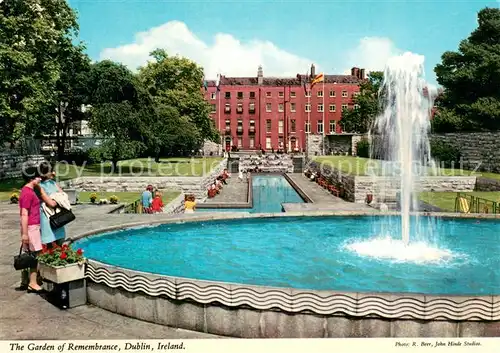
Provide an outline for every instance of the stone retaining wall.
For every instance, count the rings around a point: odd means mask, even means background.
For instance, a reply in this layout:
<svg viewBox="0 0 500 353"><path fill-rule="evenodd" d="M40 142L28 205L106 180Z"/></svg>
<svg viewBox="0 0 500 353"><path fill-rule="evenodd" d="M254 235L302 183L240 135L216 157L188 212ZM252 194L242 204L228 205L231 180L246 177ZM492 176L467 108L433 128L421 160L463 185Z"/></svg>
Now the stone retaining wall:
<svg viewBox="0 0 500 353"><path fill-rule="evenodd" d="M476 180L476 191L482 191L487 192L496 191L500 191L500 180L490 179L482 177L477 177Z"/></svg>
<svg viewBox="0 0 500 353"><path fill-rule="evenodd" d="M181 193L180 195L173 200L168 203L164 208L164 214L176 214L183 213L184 209L184 194Z"/></svg>
<svg viewBox="0 0 500 353"><path fill-rule="evenodd" d="M376 177L376 179L370 176L355 176L343 173L337 169L325 164L320 167L319 163L312 161L307 166L312 170L320 173L333 184L341 184L344 189L344 199L351 202L364 203L367 194L373 194L376 200L377 196L387 198L395 198L400 188L400 183L399 179L391 177ZM451 192L470 191L474 191L476 184L476 176L440 176L436 177L426 177L416 181L416 188L422 191Z"/></svg>
<svg viewBox="0 0 500 353"><path fill-rule="evenodd" d="M93 177L81 177L60 183L62 187L71 187L79 191L93 191L116 192L142 192L149 183L160 190L180 190L182 194L188 193L193 194L199 199L205 198L208 186L212 183L216 176L220 174L227 165L227 160L225 159L207 175L202 177L156 177L152 176L148 177L115 177L111 176Z"/></svg>
<svg viewBox="0 0 500 353"><path fill-rule="evenodd" d="M0 154L0 180L2 179L17 178L21 176L22 168L23 164L27 163L30 164L37 165L46 159L43 155L28 155L24 156L13 154Z"/></svg>

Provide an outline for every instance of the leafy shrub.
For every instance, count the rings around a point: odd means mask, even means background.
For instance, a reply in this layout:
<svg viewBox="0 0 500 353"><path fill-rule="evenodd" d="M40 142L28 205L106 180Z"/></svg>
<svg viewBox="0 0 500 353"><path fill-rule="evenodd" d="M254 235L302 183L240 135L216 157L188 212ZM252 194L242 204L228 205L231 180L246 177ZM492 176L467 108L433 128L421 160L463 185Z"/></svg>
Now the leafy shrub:
<svg viewBox="0 0 500 353"><path fill-rule="evenodd" d="M113 204L117 204L119 200L119 199L116 195L112 195L109 199L110 203Z"/></svg>
<svg viewBox="0 0 500 353"><path fill-rule="evenodd" d="M358 157L369 158L370 156L370 144L368 140L364 138L358 142L356 146L357 154Z"/></svg>
<svg viewBox="0 0 500 353"><path fill-rule="evenodd" d="M450 167L453 163L458 164L461 158L461 153L460 149L448 143L440 141L433 140L430 144L432 157L439 162L442 166L446 167Z"/></svg>
<svg viewBox="0 0 500 353"><path fill-rule="evenodd" d="M15 192L10 195L10 202L13 204L17 204L19 201L19 194Z"/></svg>
<svg viewBox="0 0 500 353"><path fill-rule="evenodd" d="M95 193L91 193L89 197L89 198L91 202L91 203L95 203L95 202L97 198L97 194Z"/></svg>

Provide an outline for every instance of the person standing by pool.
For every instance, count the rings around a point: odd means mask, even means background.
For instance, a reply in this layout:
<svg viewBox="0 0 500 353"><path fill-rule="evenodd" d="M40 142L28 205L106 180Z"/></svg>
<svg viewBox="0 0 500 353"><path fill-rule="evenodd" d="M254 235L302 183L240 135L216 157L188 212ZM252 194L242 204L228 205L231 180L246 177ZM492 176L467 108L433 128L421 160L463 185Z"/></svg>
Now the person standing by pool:
<svg viewBox="0 0 500 353"><path fill-rule="evenodd" d="M155 196L152 202L152 213L158 213L163 212L163 208L164 206L162 198L162 195L159 190L155 191Z"/></svg>
<svg viewBox="0 0 500 353"><path fill-rule="evenodd" d="M23 251L28 251L36 255L42 250L42 242L40 230L40 201L35 191L35 187L39 184L41 180L38 174L36 167L28 167L23 170L23 178L26 183L22 188L19 199L20 218L21 230L21 239ZM26 290L30 293L38 293L43 291L37 280L37 266L26 271L24 269L21 274L21 284L18 290Z"/></svg>
<svg viewBox="0 0 500 353"><path fill-rule="evenodd" d="M41 199L40 210L40 223L42 244L45 244L49 248L56 246L61 246L65 240L66 233L65 232L65 227L63 227L53 230L50 224L50 220L44 210L44 204L51 208L58 206L57 202L50 198L50 195L54 193L64 193L64 192L54 179L56 175L49 162L42 162L39 167L39 171L41 176L41 182L36 190Z"/></svg>
<svg viewBox="0 0 500 353"><path fill-rule="evenodd" d="M146 213L151 213L151 209L152 205L153 197L152 195L153 187L152 185L147 185L146 190L142 193L141 198L141 203L145 214Z"/></svg>

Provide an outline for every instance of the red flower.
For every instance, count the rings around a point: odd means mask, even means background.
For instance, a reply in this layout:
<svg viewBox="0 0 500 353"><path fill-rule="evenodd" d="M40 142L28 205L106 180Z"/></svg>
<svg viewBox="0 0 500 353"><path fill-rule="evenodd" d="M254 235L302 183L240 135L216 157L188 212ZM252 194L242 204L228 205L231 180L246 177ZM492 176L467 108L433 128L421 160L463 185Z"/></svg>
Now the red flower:
<svg viewBox="0 0 500 353"><path fill-rule="evenodd" d="M64 252L63 251L60 255L60 259L64 260L65 259L67 258L67 254Z"/></svg>
<svg viewBox="0 0 500 353"><path fill-rule="evenodd" d="M64 251L68 249L68 245L67 244L63 244L61 248L63 252Z"/></svg>
<svg viewBox="0 0 500 353"><path fill-rule="evenodd" d="M54 252L54 248L50 248L48 252L50 253L48 254L53 254Z"/></svg>
<svg viewBox="0 0 500 353"><path fill-rule="evenodd" d="M76 253L81 256L83 254L83 250L81 249L82 248L78 249Z"/></svg>
<svg viewBox="0 0 500 353"><path fill-rule="evenodd" d="M47 248L46 244L42 244L42 254L46 254L48 252L48 248Z"/></svg>

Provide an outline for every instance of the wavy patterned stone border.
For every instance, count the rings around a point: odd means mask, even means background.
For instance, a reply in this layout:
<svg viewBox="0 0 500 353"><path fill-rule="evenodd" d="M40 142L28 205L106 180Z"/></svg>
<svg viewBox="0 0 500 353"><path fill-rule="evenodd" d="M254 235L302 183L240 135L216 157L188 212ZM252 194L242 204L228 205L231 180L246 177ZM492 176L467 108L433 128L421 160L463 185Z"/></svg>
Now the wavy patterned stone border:
<svg viewBox="0 0 500 353"><path fill-rule="evenodd" d="M112 288L121 288L129 292L140 292L154 297L163 296L179 301L188 300L203 304L218 303L228 307L248 307L258 310L278 310L288 313L308 313L325 316L338 315L345 315L353 317L377 317L391 319L441 320L462 321L493 321L500 320L500 296L433 296L414 294L366 293L298 290L289 288L279 288L205 281L151 274L116 267L90 260L87 267L86 276L95 283L101 283Z"/></svg>

